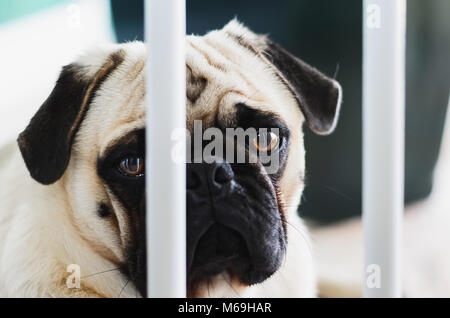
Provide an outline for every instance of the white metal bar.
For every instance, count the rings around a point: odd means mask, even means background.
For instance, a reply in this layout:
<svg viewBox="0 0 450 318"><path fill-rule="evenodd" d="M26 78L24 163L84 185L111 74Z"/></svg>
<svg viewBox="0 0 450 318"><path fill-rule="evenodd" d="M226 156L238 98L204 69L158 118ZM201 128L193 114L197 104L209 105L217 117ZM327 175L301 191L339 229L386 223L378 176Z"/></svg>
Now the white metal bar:
<svg viewBox="0 0 450 318"><path fill-rule="evenodd" d="M401 297L400 244L404 187L404 168L405 70L406 0L364 0L363 96L363 216L365 243L365 268L364 297Z"/></svg>
<svg viewBox="0 0 450 318"><path fill-rule="evenodd" d="M147 235L148 297L186 297L186 239L185 166L184 162L177 162L171 157L174 144L172 140L173 132L186 127L185 74L185 23L186 19L185 0L145 0L145 27L148 57L147 66L147 149L146 179L147 191ZM184 160L185 142L176 145L180 155Z"/></svg>

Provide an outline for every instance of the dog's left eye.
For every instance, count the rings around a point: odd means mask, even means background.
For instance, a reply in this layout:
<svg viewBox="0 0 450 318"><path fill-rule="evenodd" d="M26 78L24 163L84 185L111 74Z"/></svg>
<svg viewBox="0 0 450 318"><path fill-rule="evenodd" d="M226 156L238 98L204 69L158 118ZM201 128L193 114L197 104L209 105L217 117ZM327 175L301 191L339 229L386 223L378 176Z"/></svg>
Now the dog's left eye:
<svg viewBox="0 0 450 318"><path fill-rule="evenodd" d="M257 137L253 139L253 144L257 150L267 152L273 150L278 146L279 138L275 133L271 132L266 132L268 133L259 133Z"/></svg>
<svg viewBox="0 0 450 318"><path fill-rule="evenodd" d="M130 156L123 158L119 164L119 168L120 172L128 176L135 177L140 177L144 175L144 160L142 157L136 156Z"/></svg>

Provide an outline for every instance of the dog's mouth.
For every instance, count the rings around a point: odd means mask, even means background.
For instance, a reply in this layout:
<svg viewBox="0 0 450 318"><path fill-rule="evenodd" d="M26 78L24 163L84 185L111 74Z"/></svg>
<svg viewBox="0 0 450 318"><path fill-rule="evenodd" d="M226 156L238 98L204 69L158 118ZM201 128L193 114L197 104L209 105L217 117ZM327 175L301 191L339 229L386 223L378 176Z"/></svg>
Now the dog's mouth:
<svg viewBox="0 0 450 318"><path fill-rule="evenodd" d="M193 252L188 253L188 294L195 294L195 289L201 282L206 281L220 274L226 273L231 277L235 277L240 280L245 280L245 274L250 268L250 254L246 243L243 237L239 233L220 224L214 224L208 229L198 242Z"/></svg>
<svg viewBox="0 0 450 318"><path fill-rule="evenodd" d="M285 251L285 245L284 240L280 239L280 244L274 244L272 250L267 250L266 242L261 242L269 238L262 238L260 242L256 240L250 244L247 239L237 231L222 224L215 223L200 237L194 249L188 250L187 257L187 297L196 297L201 293L200 286L208 286L213 279L220 276L232 290L250 286L264 281L274 274L279 267ZM147 278L145 252L139 247L128 259L127 263L121 266L121 271L137 289L142 297L147 297Z"/></svg>
<svg viewBox="0 0 450 318"><path fill-rule="evenodd" d="M235 292L239 289L263 282L275 273L278 269L285 253L285 245L283 241L278 244L273 244L273 249L267 250L267 246L262 241L270 238L261 238L261 241L257 240L251 242L238 232L224 225L216 223L210 227L200 239L192 253L188 253L188 275L187 284L189 297L195 297L202 293L198 288L204 287L208 288L208 293L213 281L218 277L226 282L229 288Z"/></svg>

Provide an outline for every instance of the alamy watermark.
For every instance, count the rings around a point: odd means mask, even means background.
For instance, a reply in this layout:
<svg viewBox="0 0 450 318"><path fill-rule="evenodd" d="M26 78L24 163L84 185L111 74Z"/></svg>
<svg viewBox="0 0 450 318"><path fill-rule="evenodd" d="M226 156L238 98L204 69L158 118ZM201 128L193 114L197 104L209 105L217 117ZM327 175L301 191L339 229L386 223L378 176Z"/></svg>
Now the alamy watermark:
<svg viewBox="0 0 450 318"><path fill-rule="evenodd" d="M366 268L366 279L365 283L367 288L372 289L377 289L381 288L381 269L380 265L376 264L369 264Z"/></svg>
<svg viewBox="0 0 450 318"><path fill-rule="evenodd" d="M67 276L66 280L66 284L67 288L72 289L80 289L81 287L81 269L79 265L75 264L71 264L67 266L66 271L71 274Z"/></svg>
<svg viewBox="0 0 450 318"><path fill-rule="evenodd" d="M240 127L236 128L229 128L221 129L214 127L203 129L201 120L195 120L192 133L188 130L182 129L175 129L172 134L171 138L173 143L172 152L172 160L176 163L211 163L219 161L225 161L232 164L235 163L242 164L247 163L254 164L259 163L264 166L268 174L274 174L279 170L280 162L280 149L283 145L283 139L278 128L255 128L251 127L246 129ZM184 146L186 146L186 156L182 155Z"/></svg>
<svg viewBox="0 0 450 318"><path fill-rule="evenodd" d="M68 27L72 29L80 29L81 25L81 10L80 5L74 3L70 3L66 8L67 16L66 22Z"/></svg>
<svg viewBox="0 0 450 318"><path fill-rule="evenodd" d="M381 7L377 4L371 3L373 4L368 4L366 8L366 27L369 29L380 29L381 27Z"/></svg>

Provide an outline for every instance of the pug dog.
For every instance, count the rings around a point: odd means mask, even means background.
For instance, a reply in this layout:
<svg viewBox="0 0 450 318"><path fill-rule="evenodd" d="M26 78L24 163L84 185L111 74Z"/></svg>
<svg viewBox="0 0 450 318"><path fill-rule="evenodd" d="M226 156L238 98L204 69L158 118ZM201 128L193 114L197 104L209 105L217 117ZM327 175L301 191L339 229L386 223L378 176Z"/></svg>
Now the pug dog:
<svg viewBox="0 0 450 318"><path fill-rule="evenodd" d="M145 155L159 149L145 149L145 74L146 52L144 43L132 42L97 49L81 56L73 63L63 68L53 90L15 143L8 144L0 153L0 297L146 297L146 268L153 265L146 262L145 207ZM342 95L339 83L290 54L266 36L255 34L234 19L222 29L210 32L203 36L188 36L186 40L187 104L187 127L192 131L194 121L201 121L203 128L277 128L280 134L261 136L252 141L264 153L274 142L277 146L271 150L280 159L276 171L269 174L258 158L250 163L232 163L224 159L187 163L187 294L191 297L313 297L317 294L312 253L307 231L296 212L304 186L305 160L302 126L304 122L317 134L330 134L336 126ZM257 144L263 139L267 141L262 146ZM240 145L245 152L248 145Z"/></svg>

